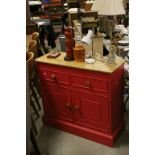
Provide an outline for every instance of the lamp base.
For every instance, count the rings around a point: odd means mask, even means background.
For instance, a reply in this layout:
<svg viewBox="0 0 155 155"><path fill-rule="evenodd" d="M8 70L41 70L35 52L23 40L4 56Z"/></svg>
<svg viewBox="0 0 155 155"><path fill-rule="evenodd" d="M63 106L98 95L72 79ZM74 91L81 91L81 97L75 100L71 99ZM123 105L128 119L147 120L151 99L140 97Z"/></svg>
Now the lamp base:
<svg viewBox="0 0 155 155"><path fill-rule="evenodd" d="M110 39L110 36L107 35L103 38L106 39Z"/></svg>
<svg viewBox="0 0 155 155"><path fill-rule="evenodd" d="M93 58L86 58L85 61L86 63L91 64L95 63L96 60Z"/></svg>
<svg viewBox="0 0 155 155"><path fill-rule="evenodd" d="M75 59L70 57L65 56L64 59L66 61L73 61Z"/></svg>

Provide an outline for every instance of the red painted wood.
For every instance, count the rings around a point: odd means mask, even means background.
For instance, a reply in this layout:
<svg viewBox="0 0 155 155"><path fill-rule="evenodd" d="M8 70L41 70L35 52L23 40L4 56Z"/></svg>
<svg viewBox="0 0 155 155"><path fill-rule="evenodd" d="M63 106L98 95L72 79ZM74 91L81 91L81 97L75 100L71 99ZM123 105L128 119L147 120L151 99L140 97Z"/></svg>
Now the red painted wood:
<svg viewBox="0 0 155 155"><path fill-rule="evenodd" d="M124 127L123 112L123 78L124 72L123 65L119 67L116 71L110 74L98 72L89 71L78 69L40 63L37 63L38 71L41 84L41 88L44 111L43 121L47 125L52 125L58 128L63 130L100 143L105 144L109 146L113 146Z"/></svg>
<svg viewBox="0 0 155 155"><path fill-rule="evenodd" d="M108 132L108 126L109 120L108 118L109 114L108 106L109 106L108 102L108 97L99 96L91 94L85 93L78 91L72 91L72 101L73 105L78 105L79 108L76 110L75 111L76 119L76 123L83 126L96 130L98 130Z"/></svg>
<svg viewBox="0 0 155 155"><path fill-rule="evenodd" d="M77 76L73 75L75 76L72 75L71 77L72 85L73 87L80 88L80 89L83 88L87 88L89 90L96 91L100 91L102 92L101 94L105 93L103 92L107 93L108 93L109 89L109 81L107 80L95 78L93 78L82 76L82 79L80 75L75 75Z"/></svg>
<svg viewBox="0 0 155 155"><path fill-rule="evenodd" d="M82 137L99 143L107 145L111 147L113 147L116 141L120 135L125 126L125 123L123 119L118 125L116 129L113 133L114 134L108 134L104 132L100 132L96 130L92 130L92 129L81 126L74 123L71 123L67 121L59 120L61 119L57 120L50 117L45 117L45 115L44 114L43 120L44 124L49 125L51 125L59 129Z"/></svg>
<svg viewBox="0 0 155 155"><path fill-rule="evenodd" d="M46 80L48 80L55 84L62 83L66 84L70 84L69 80L69 76L65 74L54 71L48 70L42 70L43 78Z"/></svg>

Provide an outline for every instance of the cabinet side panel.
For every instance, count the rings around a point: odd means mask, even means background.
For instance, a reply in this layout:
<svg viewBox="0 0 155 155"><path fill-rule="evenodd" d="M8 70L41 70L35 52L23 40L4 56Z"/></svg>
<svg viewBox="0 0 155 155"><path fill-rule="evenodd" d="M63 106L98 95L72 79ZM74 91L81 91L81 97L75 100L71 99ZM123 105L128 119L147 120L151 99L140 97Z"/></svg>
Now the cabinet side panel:
<svg viewBox="0 0 155 155"><path fill-rule="evenodd" d="M116 130L120 123L122 123L124 121L123 118L124 107L123 98L123 90L124 74L124 67L122 64L112 75L111 88L112 92L111 101L111 129L113 133Z"/></svg>

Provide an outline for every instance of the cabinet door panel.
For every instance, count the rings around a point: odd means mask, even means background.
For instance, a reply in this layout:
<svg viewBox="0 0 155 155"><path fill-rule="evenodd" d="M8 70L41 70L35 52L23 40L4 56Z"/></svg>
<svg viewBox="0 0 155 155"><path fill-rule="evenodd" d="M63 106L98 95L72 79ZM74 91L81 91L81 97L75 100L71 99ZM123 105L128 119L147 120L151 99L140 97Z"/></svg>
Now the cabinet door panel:
<svg viewBox="0 0 155 155"><path fill-rule="evenodd" d="M108 116L109 112L108 101L108 97L101 96L90 94L80 92L76 91L72 91L72 96L73 104L75 108L76 112L75 111L76 119L76 123L96 130L101 130L107 132L108 130L108 124L109 118Z"/></svg>
<svg viewBox="0 0 155 155"><path fill-rule="evenodd" d="M47 93L48 98L48 102L46 106L46 110L50 116L53 116L51 117L65 120L72 120L72 112L69 106L67 105L70 104L71 104L71 100L70 89L65 88L61 87L55 86L47 82L46 83L46 88L48 95Z"/></svg>

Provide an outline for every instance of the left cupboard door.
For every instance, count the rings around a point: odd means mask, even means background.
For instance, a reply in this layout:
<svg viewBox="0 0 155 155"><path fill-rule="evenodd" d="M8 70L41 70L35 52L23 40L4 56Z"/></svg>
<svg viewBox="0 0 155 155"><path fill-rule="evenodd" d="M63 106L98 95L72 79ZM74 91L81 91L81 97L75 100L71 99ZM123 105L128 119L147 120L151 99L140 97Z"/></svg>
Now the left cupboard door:
<svg viewBox="0 0 155 155"><path fill-rule="evenodd" d="M44 81L44 82L42 86L43 93L42 91L43 97L41 98L43 98L44 116L50 117L52 119L56 119L70 121L72 122L72 114L71 101L70 88L60 87L62 86L57 86L52 84L48 81Z"/></svg>

